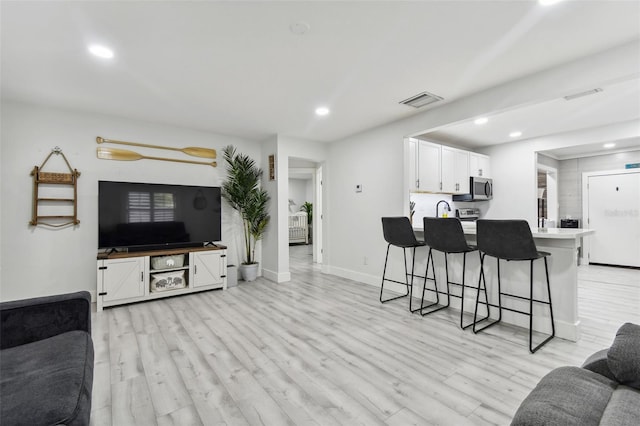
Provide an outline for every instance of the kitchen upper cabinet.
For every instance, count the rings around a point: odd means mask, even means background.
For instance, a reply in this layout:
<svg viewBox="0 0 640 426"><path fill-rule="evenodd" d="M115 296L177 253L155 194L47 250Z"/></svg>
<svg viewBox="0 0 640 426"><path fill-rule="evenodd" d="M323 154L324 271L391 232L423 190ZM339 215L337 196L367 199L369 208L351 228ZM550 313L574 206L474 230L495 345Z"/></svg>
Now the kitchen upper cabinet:
<svg viewBox="0 0 640 426"><path fill-rule="evenodd" d="M454 148L443 146L441 148L441 178L442 186L441 191L445 193L462 194L469 193L469 152Z"/></svg>
<svg viewBox="0 0 640 426"><path fill-rule="evenodd" d="M421 192L459 194L466 194L470 192L469 183L469 176L490 177L490 157L485 155L459 149L417 139L409 139L409 192Z"/></svg>
<svg viewBox="0 0 640 426"><path fill-rule="evenodd" d="M481 177L491 177L490 164L490 157L479 153L469 152L469 170L470 176Z"/></svg>
<svg viewBox="0 0 640 426"><path fill-rule="evenodd" d="M441 145L419 140L417 142L417 161L416 166L417 170L417 174L416 190L426 192L441 192Z"/></svg>

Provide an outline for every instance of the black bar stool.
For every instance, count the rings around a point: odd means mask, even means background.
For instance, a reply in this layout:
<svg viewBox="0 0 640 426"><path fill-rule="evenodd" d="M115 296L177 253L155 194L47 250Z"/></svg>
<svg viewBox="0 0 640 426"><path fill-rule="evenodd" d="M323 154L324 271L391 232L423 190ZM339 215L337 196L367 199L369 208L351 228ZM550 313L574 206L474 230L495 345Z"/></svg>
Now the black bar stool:
<svg viewBox="0 0 640 426"><path fill-rule="evenodd" d="M409 311L414 312L419 309L412 309L412 295L414 275L415 259L415 251L417 247L421 247L426 244L417 240L410 222L407 217L382 217L382 223L384 238L388 244L386 254L380 293L380 302L383 303L403 297L410 296ZM390 246L395 246L403 249L405 273L405 282L389 279L386 278L386 270ZM385 281L401 284L406 286L407 294L393 297L383 300L383 293ZM411 274L409 274L407 267L406 252L407 248L413 248ZM411 280L407 279L411 275Z"/></svg>
<svg viewBox="0 0 640 426"><path fill-rule="evenodd" d="M532 354L555 336L555 329L553 317L547 260L548 252L538 251L529 226L525 220L477 220L477 244L480 251L481 267L475 306L473 331L476 333L501 321L503 309L529 316L529 349ZM500 260L515 261L530 261L530 271L529 296L525 297L508 293L503 293L501 289L500 272ZM533 302L549 305L551 324L551 335L533 348L532 344L533 316ZM484 272L484 259L487 255L496 258L497 263L498 289L498 306L489 303L486 297L486 284ZM533 261L544 258L548 301L533 299ZM487 305L487 318L491 307L496 307L500 310L498 319L478 329L476 325L477 312L479 303ZM522 311L502 306L502 295L529 301L529 312ZM485 288L485 302L479 302L481 283Z"/></svg>
<svg viewBox="0 0 640 426"><path fill-rule="evenodd" d="M449 307L450 303L450 297L456 297L461 299L460 326L464 330L475 323L463 324L465 284L466 254L478 250L475 246L469 245L466 241L460 220L456 218L434 218L424 217L423 222L425 243L429 246L429 250L425 275L425 284L423 288L420 312L423 316L440 310ZM446 285L446 292L443 292L438 289L432 251L434 250L444 253L445 259ZM461 283L451 282L449 279L448 254L463 254L462 279ZM424 306L424 300L425 290L434 292L436 297L436 301L428 305ZM446 305L442 305L425 313L424 309L439 305L439 294L446 294L447 300ZM456 285L461 287L461 294L457 295L450 292L450 284ZM434 285L434 289L427 289L427 280L433 281ZM429 266L430 262L433 274L433 278L428 278Z"/></svg>

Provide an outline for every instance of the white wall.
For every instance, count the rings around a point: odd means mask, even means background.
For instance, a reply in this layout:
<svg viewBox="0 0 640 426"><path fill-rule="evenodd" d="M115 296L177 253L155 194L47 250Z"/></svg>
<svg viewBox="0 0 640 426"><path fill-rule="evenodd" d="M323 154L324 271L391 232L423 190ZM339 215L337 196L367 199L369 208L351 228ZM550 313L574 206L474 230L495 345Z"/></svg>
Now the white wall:
<svg viewBox="0 0 640 426"><path fill-rule="evenodd" d="M381 216L403 216L408 210L405 200L409 195L404 190L404 151L403 130L397 125L390 125L331 144L329 165L330 171L325 178L325 183L329 197L325 205L325 216L324 229L329 231L329 239L325 245L324 257L326 265L324 270L337 275L364 282L379 283L384 261L385 244L382 235ZM362 185L362 192L356 192L356 184Z"/></svg>
<svg viewBox="0 0 640 426"><path fill-rule="evenodd" d="M0 299L9 300L88 289L95 297L96 285L96 263L98 228L97 193L99 180L110 180L218 186L225 175L223 158L219 155L217 167L146 160L123 162L96 159L96 136L175 147L198 146L213 148L219 151L227 144L233 144L241 151L260 161L260 145L256 142L199 131L96 114L69 111L10 102L2 102L1 217ZM61 229L28 226L32 205L32 180L29 174L35 165L39 166L54 146L60 146L73 167L82 172L78 182L79 226ZM232 225L233 211L223 202L223 218L222 241L229 246L229 264L238 256L241 229ZM182 154L166 151L131 148L139 153L176 158L195 159Z"/></svg>
<svg viewBox="0 0 640 426"><path fill-rule="evenodd" d="M263 169L262 187L267 190L271 198L269 205L270 222L263 237L262 246L262 261L261 266L262 274L267 278L276 282L286 281L291 278L285 274L280 275L282 270L280 248L282 238L279 234L287 228L288 202L286 195L286 189L288 182L288 161L282 159L278 151L278 139L276 135L262 142L262 163L268 166ZM268 161L270 155L275 155L275 180L269 180Z"/></svg>

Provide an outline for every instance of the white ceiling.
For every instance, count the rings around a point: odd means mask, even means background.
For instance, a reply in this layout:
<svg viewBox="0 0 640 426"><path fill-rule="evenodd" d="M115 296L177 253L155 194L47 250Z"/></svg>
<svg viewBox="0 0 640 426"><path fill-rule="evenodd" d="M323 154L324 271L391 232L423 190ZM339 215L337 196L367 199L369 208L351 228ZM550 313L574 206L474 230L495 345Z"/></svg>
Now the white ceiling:
<svg viewBox="0 0 640 426"><path fill-rule="evenodd" d="M640 79L633 78L626 81L599 87L602 91L570 100L560 98L538 103L499 113L485 116L488 120L487 124L478 125L474 123L474 118L423 134L418 138L438 141L472 148L476 148L520 140L538 138L550 135L640 119ZM518 137L509 137L510 132L521 131L522 135ZM578 151L585 151L581 147Z"/></svg>
<svg viewBox="0 0 640 426"><path fill-rule="evenodd" d="M423 91L438 94L448 102L501 83L640 38L640 1L568 1L546 8L533 1L296 2L71 1L67 2L1 1L1 89L3 98L160 122L259 140L274 133L320 141L334 141L366 129L420 112L397 102ZM88 55L88 43L103 43L115 49L115 58L109 62ZM308 23L311 29L304 35L294 35L288 28L299 20ZM318 119L312 111L320 104L332 109L330 116Z"/></svg>

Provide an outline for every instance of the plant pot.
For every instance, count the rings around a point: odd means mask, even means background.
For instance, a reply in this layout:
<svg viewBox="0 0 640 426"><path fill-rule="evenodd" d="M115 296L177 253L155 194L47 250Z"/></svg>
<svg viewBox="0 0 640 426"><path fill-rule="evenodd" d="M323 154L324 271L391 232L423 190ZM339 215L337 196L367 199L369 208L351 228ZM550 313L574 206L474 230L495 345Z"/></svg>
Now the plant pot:
<svg viewBox="0 0 640 426"><path fill-rule="evenodd" d="M240 264L239 269L240 273L243 280L249 282L253 281L257 278L259 263L254 263L252 264Z"/></svg>

